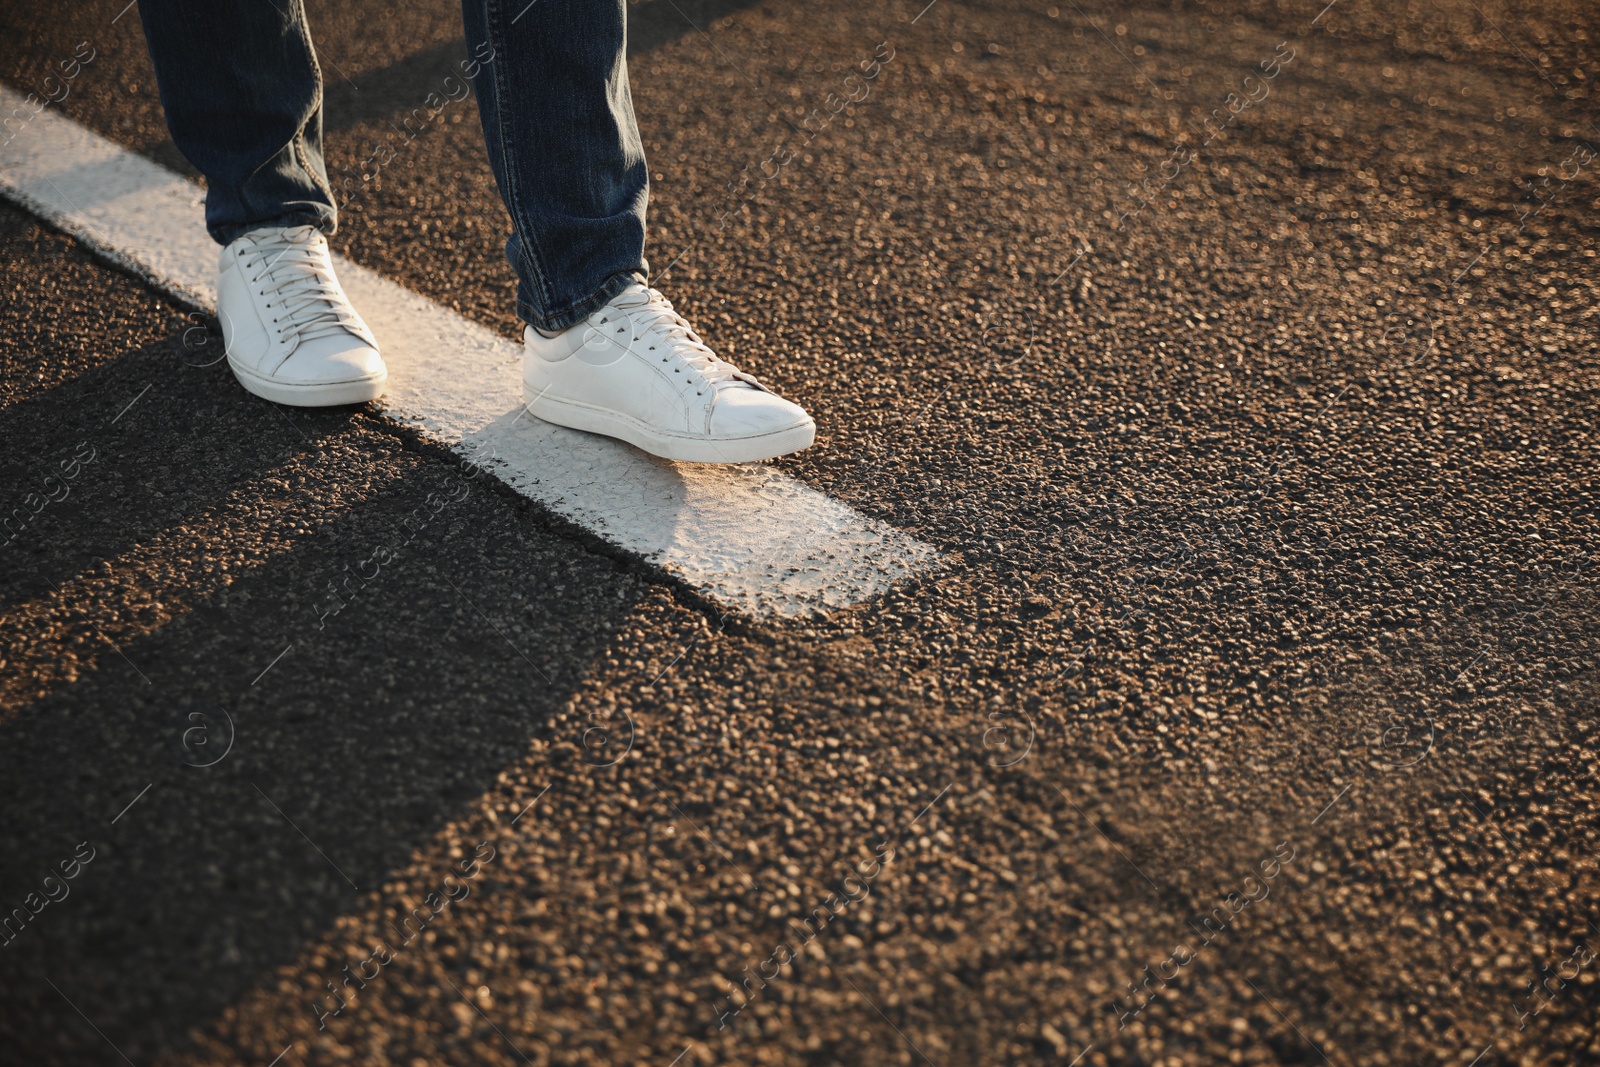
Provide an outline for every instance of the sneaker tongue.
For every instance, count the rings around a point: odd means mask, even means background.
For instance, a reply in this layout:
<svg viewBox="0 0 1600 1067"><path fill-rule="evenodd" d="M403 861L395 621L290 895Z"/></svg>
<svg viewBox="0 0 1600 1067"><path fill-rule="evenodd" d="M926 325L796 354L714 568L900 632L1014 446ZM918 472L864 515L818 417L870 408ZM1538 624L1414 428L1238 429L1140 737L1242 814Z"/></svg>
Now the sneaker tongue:
<svg viewBox="0 0 1600 1067"><path fill-rule="evenodd" d="M636 282L631 284L610 301L611 305L619 308L643 306L650 302L650 294L648 289Z"/></svg>
<svg viewBox="0 0 1600 1067"><path fill-rule="evenodd" d="M277 247L292 245L303 245L314 242L320 231L308 224L293 227L267 228L250 234L258 246Z"/></svg>
<svg viewBox="0 0 1600 1067"><path fill-rule="evenodd" d="M637 309L647 309L643 315L645 333L673 347L678 355L699 373L706 384L717 390L728 384L742 384L735 377L735 368L721 359L692 333L692 328L676 312L663 295L636 281L611 300L609 306L631 312Z"/></svg>
<svg viewBox="0 0 1600 1067"><path fill-rule="evenodd" d="M257 249L262 255L263 280L274 296L292 336L302 343L323 338L361 338L348 318L351 313L335 289L331 275L325 276L326 246L319 243L320 231L309 225L260 230L254 236Z"/></svg>

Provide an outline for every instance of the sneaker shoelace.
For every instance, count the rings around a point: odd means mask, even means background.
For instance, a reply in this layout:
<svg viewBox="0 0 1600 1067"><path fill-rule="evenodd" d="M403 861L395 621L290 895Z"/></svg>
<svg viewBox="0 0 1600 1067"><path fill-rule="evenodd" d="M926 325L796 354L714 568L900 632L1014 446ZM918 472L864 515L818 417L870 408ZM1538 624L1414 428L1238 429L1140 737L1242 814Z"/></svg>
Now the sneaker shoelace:
<svg viewBox="0 0 1600 1067"><path fill-rule="evenodd" d="M343 333L359 333L362 325L337 287L325 241L314 227L302 226L269 231L252 240L252 248L244 264L253 289L268 296L274 325L284 339L295 343Z"/></svg>
<svg viewBox="0 0 1600 1067"><path fill-rule="evenodd" d="M595 326L604 325L614 310L625 315L633 325L635 336L648 342L645 355L667 351L660 357L663 363L675 356L682 360L703 382L714 390L727 383L748 381L748 377L719 357L704 342L661 292L653 288L640 285L628 289L602 312Z"/></svg>

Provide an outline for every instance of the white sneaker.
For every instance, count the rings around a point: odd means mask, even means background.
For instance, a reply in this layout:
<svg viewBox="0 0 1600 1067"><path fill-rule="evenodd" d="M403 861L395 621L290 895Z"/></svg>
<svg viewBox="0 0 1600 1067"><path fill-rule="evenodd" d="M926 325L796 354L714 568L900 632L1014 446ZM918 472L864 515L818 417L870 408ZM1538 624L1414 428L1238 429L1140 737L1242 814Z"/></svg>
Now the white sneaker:
<svg viewBox="0 0 1600 1067"><path fill-rule="evenodd" d="M524 383L527 410L552 423L618 438L660 457L688 462L739 463L769 459L811 446L816 424L802 408L780 397L754 378L716 356L659 291L635 282L583 322L551 338L530 327L525 328Z"/></svg>
<svg viewBox="0 0 1600 1067"><path fill-rule="evenodd" d="M386 370L371 332L353 308L333 272L326 237L313 226L266 227L249 232L223 248L219 258L218 310L229 364L241 384L253 394L282 404L312 407L360 403L378 398L386 385Z"/></svg>

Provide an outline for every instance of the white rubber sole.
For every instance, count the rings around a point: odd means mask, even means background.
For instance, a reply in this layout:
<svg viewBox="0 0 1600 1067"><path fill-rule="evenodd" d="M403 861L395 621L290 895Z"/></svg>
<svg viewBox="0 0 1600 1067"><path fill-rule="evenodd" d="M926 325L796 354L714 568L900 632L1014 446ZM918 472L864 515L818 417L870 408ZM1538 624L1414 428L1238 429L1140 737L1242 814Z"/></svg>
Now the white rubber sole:
<svg viewBox="0 0 1600 1067"><path fill-rule="evenodd" d="M363 403L377 399L383 394L387 381L387 373L378 376L341 382L309 384L293 384L274 381L241 366L230 358L228 362L236 378L247 391L255 395L280 404L301 407L329 407Z"/></svg>
<svg viewBox="0 0 1600 1067"><path fill-rule="evenodd" d="M525 409L540 419L558 425L620 439L660 458L684 462L725 464L757 462L805 449L815 442L815 422L809 418L790 427L755 436L732 438L715 438L665 432L651 427L630 416L607 409L549 396L524 380Z"/></svg>

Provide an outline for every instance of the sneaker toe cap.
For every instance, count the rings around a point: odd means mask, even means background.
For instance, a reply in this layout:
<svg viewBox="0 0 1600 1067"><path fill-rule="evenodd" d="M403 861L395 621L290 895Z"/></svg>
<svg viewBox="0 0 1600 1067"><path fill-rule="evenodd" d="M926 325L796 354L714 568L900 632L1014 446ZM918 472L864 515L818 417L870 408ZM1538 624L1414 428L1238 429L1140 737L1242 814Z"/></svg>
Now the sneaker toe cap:
<svg viewBox="0 0 1600 1067"><path fill-rule="evenodd" d="M722 388L712 413L710 431L716 437L748 437L781 431L812 422L810 416L799 406L774 394L749 386L735 388Z"/></svg>
<svg viewBox="0 0 1600 1067"><path fill-rule="evenodd" d="M303 343L272 375L278 380L303 384L325 384L369 380L383 377L387 371L378 351L355 336L318 339Z"/></svg>

